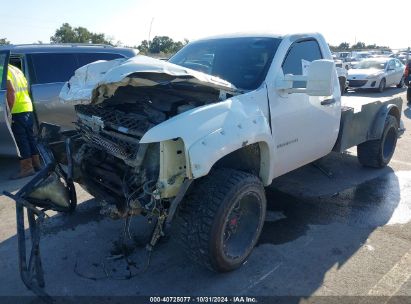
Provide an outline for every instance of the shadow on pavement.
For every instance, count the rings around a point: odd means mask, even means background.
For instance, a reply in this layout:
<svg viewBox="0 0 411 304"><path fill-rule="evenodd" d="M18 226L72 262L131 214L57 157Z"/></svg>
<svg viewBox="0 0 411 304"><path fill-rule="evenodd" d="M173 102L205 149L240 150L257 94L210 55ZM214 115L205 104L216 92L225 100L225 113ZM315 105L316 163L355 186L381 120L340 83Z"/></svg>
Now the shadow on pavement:
<svg viewBox="0 0 411 304"><path fill-rule="evenodd" d="M237 271L222 274L214 273L196 265L185 256L175 241L175 236L155 248L147 271L143 271L148 261L148 256L139 242L129 256L135 267L122 260L107 259L113 253L125 222L102 219L98 214L97 205L93 199L82 203L73 215L57 215L51 218L44 231L41 247L46 283L46 291L52 295L67 296L95 295L112 297L145 295L190 296L240 295L261 296L296 296L287 303L299 303L300 299L308 297L322 286L326 274L335 267L340 268L363 246L372 232L389 221L400 201L400 185L397 177L389 167L383 170L368 171L367 178L357 178L358 184L346 183L347 187L336 191L322 191L330 181L315 170L314 177L319 180L312 185L323 185L316 196L314 188L308 197L297 192L267 189L269 207L268 218L258 245L248 261ZM31 295L18 278L16 237L14 236L0 243L0 295ZM146 220L134 218L130 230L134 241L143 239L151 229ZM363 174L354 162L354 156L347 155L350 173L348 177ZM337 180L345 178L346 173L336 172ZM347 282L354 285L359 282Z"/></svg>
<svg viewBox="0 0 411 304"><path fill-rule="evenodd" d="M263 284L250 294L257 296L262 294L269 295L269 286L289 286L285 289L275 288L279 295L292 295L307 298L323 287L325 276L334 269L339 269L348 261L366 244L369 237L377 228L385 225L389 222L395 223L400 215L395 211L401 200L401 187L396 174L390 168L386 168L383 175L361 183L357 185L332 194L306 197L273 189L267 192L268 198L268 214L274 213L273 219L266 222L258 244L260 247L271 244L276 246L276 251L281 258L281 267L271 276L269 284ZM342 277L337 286L327 284L329 295L345 295L349 292L361 295L367 295L367 291L372 287L374 283L351 277ZM290 303L301 303L299 297L287 300ZM361 265L357 271L361 272ZM352 284L352 288L346 288Z"/></svg>
<svg viewBox="0 0 411 304"><path fill-rule="evenodd" d="M400 94L406 92L406 88L405 87L401 88L396 88L394 85L393 87L389 87L385 89L382 93L375 91L377 90L369 89L355 89L357 90L350 89L343 95L346 96L369 97L392 97L393 95Z"/></svg>

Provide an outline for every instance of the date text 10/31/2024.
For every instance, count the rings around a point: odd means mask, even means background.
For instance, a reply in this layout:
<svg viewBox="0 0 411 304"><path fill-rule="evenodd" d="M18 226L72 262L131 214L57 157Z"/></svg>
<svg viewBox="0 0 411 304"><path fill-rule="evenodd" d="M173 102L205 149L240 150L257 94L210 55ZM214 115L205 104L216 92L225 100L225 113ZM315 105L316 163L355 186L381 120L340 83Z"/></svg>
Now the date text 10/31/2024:
<svg viewBox="0 0 411 304"><path fill-rule="evenodd" d="M183 297L173 296L167 297L150 297L150 303L258 303L257 299L253 297L234 296L232 297L212 297L208 296L204 297L199 296L195 297Z"/></svg>

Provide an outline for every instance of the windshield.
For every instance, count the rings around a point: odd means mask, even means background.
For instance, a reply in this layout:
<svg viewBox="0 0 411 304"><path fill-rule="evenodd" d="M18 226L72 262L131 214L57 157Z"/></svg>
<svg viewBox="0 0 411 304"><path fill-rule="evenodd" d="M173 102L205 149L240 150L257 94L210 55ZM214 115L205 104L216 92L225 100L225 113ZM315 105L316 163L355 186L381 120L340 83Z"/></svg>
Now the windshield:
<svg viewBox="0 0 411 304"><path fill-rule="evenodd" d="M353 68L358 69L377 69L382 70L386 68L387 62L377 61L362 61L360 62L354 66L353 67Z"/></svg>
<svg viewBox="0 0 411 304"><path fill-rule="evenodd" d="M218 77L231 83L240 89L253 90L259 87L264 79L272 61L274 55L282 39L274 38L250 38L226 38L205 40L189 44L172 57L169 62Z"/></svg>

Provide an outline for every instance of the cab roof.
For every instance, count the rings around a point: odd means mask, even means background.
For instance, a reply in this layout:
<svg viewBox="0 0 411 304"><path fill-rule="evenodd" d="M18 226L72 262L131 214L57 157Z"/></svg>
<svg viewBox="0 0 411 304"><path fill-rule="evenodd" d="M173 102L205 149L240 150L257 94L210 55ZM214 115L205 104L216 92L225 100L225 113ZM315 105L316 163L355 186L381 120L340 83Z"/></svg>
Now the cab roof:
<svg viewBox="0 0 411 304"><path fill-rule="evenodd" d="M64 43L62 44L26 44L6 45L0 46L0 50L9 50L13 54L40 53L93 53L98 52L103 53L117 53L122 54L128 57L135 56L139 51L135 49L116 47L110 45L102 44L90 44Z"/></svg>
<svg viewBox="0 0 411 304"><path fill-rule="evenodd" d="M313 37L317 38L321 37L321 34L317 33L298 33L283 35L277 33L265 32L237 32L239 33L234 33L224 34L206 37L193 41L194 42L210 40L215 39L219 39L242 38L270 38L283 39L288 38L293 41L306 38Z"/></svg>
<svg viewBox="0 0 411 304"><path fill-rule="evenodd" d="M215 39L236 38L251 38L255 37L268 38L278 38L280 39L284 37L281 35L276 34L267 32L238 32L236 33L231 33L216 35L206 37L195 40L196 41L208 40Z"/></svg>

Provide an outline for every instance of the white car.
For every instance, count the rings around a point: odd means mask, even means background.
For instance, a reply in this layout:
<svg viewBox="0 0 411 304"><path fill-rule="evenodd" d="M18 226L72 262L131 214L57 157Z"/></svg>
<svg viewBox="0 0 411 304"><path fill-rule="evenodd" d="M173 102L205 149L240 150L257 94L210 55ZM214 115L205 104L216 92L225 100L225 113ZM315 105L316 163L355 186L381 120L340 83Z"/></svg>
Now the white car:
<svg viewBox="0 0 411 304"><path fill-rule="evenodd" d="M349 60L351 56L351 52L340 52L336 53L336 59L345 62L349 61Z"/></svg>
<svg viewBox="0 0 411 304"><path fill-rule="evenodd" d="M404 73L405 67L398 59L390 58L370 58L362 61L353 66L348 72L348 77L349 87L355 89L375 89L382 93L385 88L390 86L395 85L399 88L404 86Z"/></svg>
<svg viewBox="0 0 411 304"><path fill-rule="evenodd" d="M363 61L363 60L371 57L372 56L370 52L364 51L356 51L351 53L351 57L350 61L353 62L358 62Z"/></svg>

